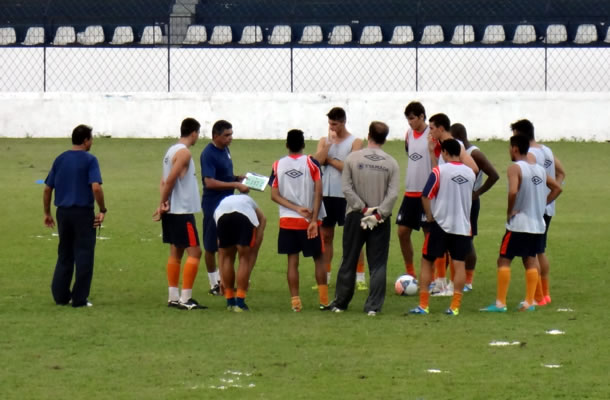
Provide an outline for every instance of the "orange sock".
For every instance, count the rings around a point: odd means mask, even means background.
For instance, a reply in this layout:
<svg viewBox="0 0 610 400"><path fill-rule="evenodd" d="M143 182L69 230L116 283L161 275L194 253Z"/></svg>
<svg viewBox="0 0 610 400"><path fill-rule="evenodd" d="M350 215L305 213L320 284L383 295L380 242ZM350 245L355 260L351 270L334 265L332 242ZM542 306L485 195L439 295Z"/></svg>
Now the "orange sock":
<svg viewBox="0 0 610 400"><path fill-rule="evenodd" d="M168 285L170 287L178 287L179 282L180 270L180 260L173 257L169 257L167 263L167 268L166 266Z"/></svg>
<svg viewBox="0 0 610 400"><path fill-rule="evenodd" d="M543 291L544 296L550 296L549 283L549 279L547 278L541 278L542 289Z"/></svg>
<svg viewBox="0 0 610 400"><path fill-rule="evenodd" d="M318 285L319 299L320 304L325 306L329 304L328 289L328 285Z"/></svg>
<svg viewBox="0 0 610 400"><path fill-rule="evenodd" d="M537 302L542 302L544 299L544 295L542 286L541 277L542 276L538 275L535 292L534 298L536 301Z"/></svg>
<svg viewBox="0 0 610 400"><path fill-rule="evenodd" d="M511 272L510 267L501 267L497 269L497 302L501 303L501 305L506 306L506 299L511 277Z"/></svg>
<svg viewBox="0 0 610 400"><path fill-rule="evenodd" d="M242 289L237 289L237 293L236 297L238 298L245 299L246 297L247 291Z"/></svg>
<svg viewBox="0 0 610 400"><path fill-rule="evenodd" d="M182 289L192 289L198 270L200 259L192 257L187 257L184 268L183 277L183 282Z"/></svg>
<svg viewBox="0 0 610 400"><path fill-rule="evenodd" d="M429 299L430 295L426 288L425 292L424 290L420 290L420 296L419 294L420 300L419 306L424 309L428 308L429 304Z"/></svg>
<svg viewBox="0 0 610 400"><path fill-rule="evenodd" d="M414 265L413 263L408 263L410 264L406 264L405 269L406 267L406 272L407 274L417 278L415 270Z"/></svg>
<svg viewBox="0 0 610 400"><path fill-rule="evenodd" d="M445 278L446 276L446 261L445 257L440 257L435 260L434 264L435 268L435 274L436 278Z"/></svg>
<svg viewBox="0 0 610 400"><path fill-rule="evenodd" d="M466 279L465 283L470 284L472 284L473 280L474 272L474 270L466 270Z"/></svg>
<svg viewBox="0 0 610 400"><path fill-rule="evenodd" d="M332 265L330 263L326 265L327 272L331 272Z"/></svg>
<svg viewBox="0 0 610 400"><path fill-rule="evenodd" d="M302 307L301 301L299 296L293 296L295 297L291 297L291 301L292 309L295 311L301 311Z"/></svg>
<svg viewBox="0 0 610 400"><path fill-rule="evenodd" d="M357 273L364 273L365 271L365 266L363 262L362 263L358 262L357 267Z"/></svg>
<svg viewBox="0 0 610 400"><path fill-rule="evenodd" d="M531 268L526 270L525 274L526 286L526 291L525 300L529 305L533 305L534 297L536 292L536 288L539 277L539 272L535 268Z"/></svg>
<svg viewBox="0 0 610 400"><path fill-rule="evenodd" d="M234 296L234 292L233 288L225 288L224 291L224 295L226 299L232 299L236 296Z"/></svg>
<svg viewBox="0 0 610 400"><path fill-rule="evenodd" d="M461 304L462 297L462 293L455 291L454 292L451 303L450 308L454 310L459 308Z"/></svg>

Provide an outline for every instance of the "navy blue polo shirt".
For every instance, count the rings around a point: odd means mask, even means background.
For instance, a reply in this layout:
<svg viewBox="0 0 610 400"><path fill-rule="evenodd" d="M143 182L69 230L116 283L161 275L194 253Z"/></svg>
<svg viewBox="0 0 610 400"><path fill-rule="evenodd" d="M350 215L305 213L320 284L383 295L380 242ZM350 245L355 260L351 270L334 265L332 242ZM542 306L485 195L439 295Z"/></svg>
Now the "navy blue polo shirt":
<svg viewBox="0 0 610 400"><path fill-rule="evenodd" d="M217 148L213 143L209 143L202 152L200 157L201 173L203 184L202 207L204 214L213 213L222 199L234 193L234 189L220 190L214 190L206 187L205 182L206 177L215 179L224 182L234 182L235 178L233 171L233 165L230 153L228 147L221 149Z"/></svg>
<svg viewBox="0 0 610 400"><path fill-rule="evenodd" d="M91 186L92 183L102 183L101 174L97 158L88 152L80 150L68 150L57 157L44 183L55 190L55 196L54 203L56 207L94 207L94 198Z"/></svg>

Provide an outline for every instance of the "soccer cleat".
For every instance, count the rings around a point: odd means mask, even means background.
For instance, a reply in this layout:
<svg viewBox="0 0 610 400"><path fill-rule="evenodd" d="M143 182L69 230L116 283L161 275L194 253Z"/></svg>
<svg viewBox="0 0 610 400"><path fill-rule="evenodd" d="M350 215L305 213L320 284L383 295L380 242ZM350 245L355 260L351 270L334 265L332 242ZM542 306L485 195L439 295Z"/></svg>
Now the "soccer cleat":
<svg viewBox="0 0 610 400"><path fill-rule="evenodd" d="M236 305L233 307L233 311L238 313L245 312L249 311L249 307L244 303L241 305Z"/></svg>
<svg viewBox="0 0 610 400"><path fill-rule="evenodd" d="M368 287L365 281L357 281L356 283L356 287L358 291L364 291L368 290Z"/></svg>
<svg viewBox="0 0 610 400"><path fill-rule="evenodd" d="M550 295L547 295L544 297L547 304L550 304L551 303L551 299Z"/></svg>
<svg viewBox="0 0 610 400"><path fill-rule="evenodd" d="M170 308L178 308L179 306L179 301L177 300L168 300L167 305Z"/></svg>
<svg viewBox="0 0 610 400"><path fill-rule="evenodd" d="M178 308L184 310L203 309L207 309L207 307L199 304L197 301L192 298L185 302L179 302Z"/></svg>
<svg viewBox="0 0 610 400"><path fill-rule="evenodd" d="M418 305L417 307L410 310L409 313L412 314L425 315L429 314L429 309L428 307L424 308Z"/></svg>
<svg viewBox="0 0 610 400"><path fill-rule="evenodd" d="M329 305L325 305L321 304L319 306L319 310L322 311L329 311L333 308Z"/></svg>
<svg viewBox="0 0 610 400"><path fill-rule="evenodd" d="M367 316L371 317L375 317L377 314L377 312L375 311L368 311Z"/></svg>
<svg viewBox="0 0 610 400"><path fill-rule="evenodd" d="M507 307L505 306L497 306L496 304L492 304L492 305L480 309L479 311L484 312L490 312L503 313L507 312Z"/></svg>
<svg viewBox="0 0 610 400"><path fill-rule="evenodd" d="M331 312L336 313L342 313L346 310L342 309L341 309L335 306L332 306L331 311Z"/></svg>
<svg viewBox="0 0 610 400"><path fill-rule="evenodd" d="M524 301L520 303L518 309L519 312L528 312L535 311L535 306L533 305L529 305Z"/></svg>
<svg viewBox="0 0 610 400"><path fill-rule="evenodd" d="M233 309L237 306L231 305L227 305L226 310L227 308L227 311L231 312L235 310Z"/></svg>
<svg viewBox="0 0 610 400"><path fill-rule="evenodd" d="M221 295L221 291L219 283L218 285L217 283L214 287L209 290L208 294L214 296L219 296Z"/></svg>
<svg viewBox="0 0 610 400"><path fill-rule="evenodd" d="M473 289L473 287L471 283L467 283L465 285L464 284L463 293L472 291Z"/></svg>
<svg viewBox="0 0 610 400"><path fill-rule="evenodd" d="M547 304L546 300L544 297L539 301L534 300L534 305L537 306L546 306Z"/></svg>
<svg viewBox="0 0 610 400"><path fill-rule="evenodd" d="M429 287L429 291L431 296L440 296L447 290L447 286L446 279L444 278L437 278L433 283L434 287Z"/></svg>
<svg viewBox="0 0 610 400"><path fill-rule="evenodd" d="M450 308L448 308L445 312L446 315L456 316L459 315L459 308L454 309Z"/></svg>
<svg viewBox="0 0 610 400"><path fill-rule="evenodd" d="M292 307L292 311L295 312L301 312L302 308L298 307Z"/></svg>

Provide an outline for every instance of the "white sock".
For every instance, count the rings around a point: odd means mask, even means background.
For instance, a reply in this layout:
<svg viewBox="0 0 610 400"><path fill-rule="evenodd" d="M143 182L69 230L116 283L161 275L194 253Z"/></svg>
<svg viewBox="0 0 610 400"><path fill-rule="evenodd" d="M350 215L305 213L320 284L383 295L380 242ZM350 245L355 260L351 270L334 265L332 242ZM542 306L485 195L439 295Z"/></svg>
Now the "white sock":
<svg viewBox="0 0 610 400"><path fill-rule="evenodd" d="M212 273L208 272L208 276L210 287L211 288L212 288L217 284L218 278L217 280L218 271L216 270L213 272Z"/></svg>
<svg viewBox="0 0 610 400"><path fill-rule="evenodd" d="M182 289L181 295L180 298L180 302L185 303L192 298L192 289Z"/></svg>
<svg viewBox="0 0 610 400"><path fill-rule="evenodd" d="M327 272L327 284L330 284L331 280L331 272Z"/></svg>
<svg viewBox="0 0 610 400"><path fill-rule="evenodd" d="M180 290L176 287L169 287L169 292L168 301L178 301L180 296L179 291Z"/></svg>
<svg viewBox="0 0 610 400"><path fill-rule="evenodd" d="M357 282L365 282L365 273L363 272L357 272Z"/></svg>
<svg viewBox="0 0 610 400"><path fill-rule="evenodd" d="M215 286L216 284L220 285L220 275L218 269L214 272L215 280Z"/></svg>

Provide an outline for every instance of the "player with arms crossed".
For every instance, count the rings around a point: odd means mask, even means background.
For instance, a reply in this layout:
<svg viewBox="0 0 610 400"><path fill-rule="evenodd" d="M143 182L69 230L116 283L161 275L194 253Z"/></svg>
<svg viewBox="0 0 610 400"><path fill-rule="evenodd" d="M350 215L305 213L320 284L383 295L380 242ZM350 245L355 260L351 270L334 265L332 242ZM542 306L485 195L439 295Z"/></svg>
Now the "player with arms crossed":
<svg viewBox="0 0 610 400"><path fill-rule="evenodd" d="M537 164L528 162L527 157L529 146L529 141L525 136L515 135L510 138L510 155L513 162L507 169L508 183L508 199L506 232L502 240L499 257L497 263L497 294L495 303L480 310L486 312L507 312L506 299L510 281L511 272L510 267L512 259L516 256L522 257L525 270L526 291L525 300L519 305L519 311L535 311L534 298L538 277L538 265L536 255L540 253L545 227L543 215L546 205L551 202L561 193L561 189L557 182L546 174L543 168ZM547 186L550 190L547 196Z"/></svg>
<svg viewBox="0 0 610 400"><path fill-rule="evenodd" d="M287 254L287 279L291 297L292 311L299 312L303 309L299 293L299 253L303 253L304 257L313 257L315 266L315 275L318 288L320 310L328 310L328 291L327 276L323 262L323 247L319 232L319 225L326 214L322 202L322 179L319 165L313 157L302 154L305 144L303 132L294 128L287 133L286 145L289 154L274 163L270 179L271 185L271 199L279 205L280 222L279 220L278 254Z"/></svg>
<svg viewBox="0 0 610 400"><path fill-rule="evenodd" d="M153 215L153 220L162 222L163 242L170 244L170 253L166 267L169 293L168 306L188 310L207 308L192 298L192 290L197 274L201 256L201 250L194 215L201 210L199 203L199 190L197 182L195 166L189 148L193 146L199 138L200 126L199 122L192 118L186 118L181 125L181 136L178 142L168 149L163 159L163 173L160 186L161 197L159 206ZM178 287L180 275L181 261L186 249L187 257L184 267L181 293Z"/></svg>
<svg viewBox="0 0 610 400"><path fill-rule="evenodd" d="M470 212L475 175L471 168L464 165L459 159L461 147L458 141L453 139L444 139L441 144L442 156L446 162L433 169L422 193L423 206L426 214L426 220L430 225L429 231L426 235L422 251L422 265L419 290L420 304L409 312L413 314L429 314L429 291L428 286L431 280L435 260L442 256L448 251L453 260L455 271L453 296L450 307L446 310L446 314L455 316L459 314L462 297L462 292L465 282L465 258L470 249L471 243L471 235Z"/></svg>

